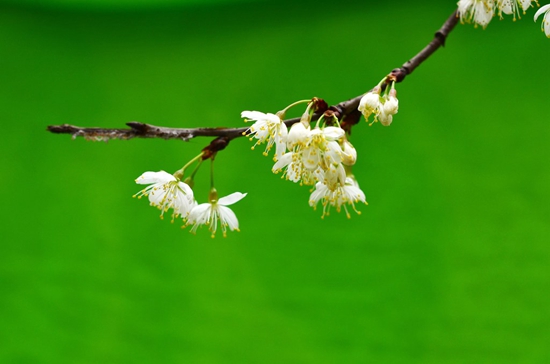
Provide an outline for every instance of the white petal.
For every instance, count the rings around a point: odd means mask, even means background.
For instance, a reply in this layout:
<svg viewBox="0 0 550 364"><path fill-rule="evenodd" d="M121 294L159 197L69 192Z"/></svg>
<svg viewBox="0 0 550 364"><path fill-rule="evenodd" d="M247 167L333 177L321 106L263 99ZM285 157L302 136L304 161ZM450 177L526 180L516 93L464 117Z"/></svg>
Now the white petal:
<svg viewBox="0 0 550 364"><path fill-rule="evenodd" d="M164 171L154 172L149 171L144 173L136 179L136 183L141 184L161 183L165 183L171 181L175 181L176 179L174 176Z"/></svg>
<svg viewBox="0 0 550 364"><path fill-rule="evenodd" d="M272 168L273 173L277 173L292 162L293 152L289 152L282 155L277 161Z"/></svg>
<svg viewBox="0 0 550 364"><path fill-rule="evenodd" d="M335 141L330 141L326 143L325 157L325 161L329 164L338 164L342 162L343 151L339 143Z"/></svg>
<svg viewBox="0 0 550 364"><path fill-rule="evenodd" d="M245 118L251 120L257 120L264 119L266 114L263 113L258 111L243 111L241 114L241 118Z"/></svg>
<svg viewBox="0 0 550 364"><path fill-rule="evenodd" d="M550 10L550 4L548 4L543 6L535 13L534 17L534 21L536 21L539 16L544 13L548 10Z"/></svg>
<svg viewBox="0 0 550 364"><path fill-rule="evenodd" d="M292 125L288 133L287 140L288 150L292 150L296 144L300 144L305 143L309 135L309 130L301 121Z"/></svg>
<svg viewBox="0 0 550 364"><path fill-rule="evenodd" d="M345 140L344 143L343 153L342 154L343 158L342 162L347 165L354 165L357 159L357 151L349 141Z"/></svg>
<svg viewBox="0 0 550 364"><path fill-rule="evenodd" d="M532 0L521 0L520 3L521 1L522 8L524 11L528 9L531 6Z"/></svg>
<svg viewBox="0 0 550 364"><path fill-rule="evenodd" d="M383 106L384 113L389 114L396 114L398 111L398 100L396 97L390 96Z"/></svg>
<svg viewBox="0 0 550 364"><path fill-rule="evenodd" d="M190 195L191 197L191 201L193 198L193 191L190 187L190 186L185 183L180 181L179 183L178 181L178 186L182 192L186 195Z"/></svg>
<svg viewBox="0 0 550 364"><path fill-rule="evenodd" d="M320 158L320 151L317 147L313 146L312 147L306 148L304 150L302 154L302 162L305 168L312 170L315 170L319 164Z"/></svg>
<svg viewBox="0 0 550 364"><path fill-rule="evenodd" d="M212 205L208 203L204 203L194 207L190 212L188 218L188 222L191 224L203 224L207 221L208 221L211 211Z"/></svg>
<svg viewBox="0 0 550 364"><path fill-rule="evenodd" d="M473 0L459 0L458 5L458 10L460 13L461 17L466 14L469 9L473 4Z"/></svg>
<svg viewBox="0 0 550 364"><path fill-rule="evenodd" d="M244 193L236 192L219 199L217 203L220 205L225 206L231 205L239 201L244 198L247 194L248 193Z"/></svg>
<svg viewBox="0 0 550 364"><path fill-rule="evenodd" d="M379 116L379 120L380 122L383 126L387 126L391 125L393 118L392 114L387 114L383 112L381 112Z"/></svg>
<svg viewBox="0 0 550 364"><path fill-rule="evenodd" d="M328 189L326 185L320 182L319 182L317 183L316 184L315 189L310 196L309 202L310 206L315 206L318 202L321 199L327 195Z"/></svg>
<svg viewBox="0 0 550 364"><path fill-rule="evenodd" d="M238 224L238 220L235 214L231 209L227 207L222 205L218 205L218 209L222 223L226 223L231 231L232 230L238 229L239 225Z"/></svg>
<svg viewBox="0 0 550 364"><path fill-rule="evenodd" d="M160 206L167 193L167 189L166 191L162 186L158 186L158 187L150 189L149 192L149 200L153 206Z"/></svg>
<svg viewBox="0 0 550 364"><path fill-rule="evenodd" d="M283 121L276 115L271 113L267 113L264 118L265 118L265 120L273 124L279 124Z"/></svg>
<svg viewBox="0 0 550 364"><path fill-rule="evenodd" d="M287 170L287 175L288 179L295 183L299 182L302 177L302 167L300 163L295 162L291 162L288 167Z"/></svg>
<svg viewBox="0 0 550 364"><path fill-rule="evenodd" d="M380 102L380 97L378 93L368 92L361 98L359 108L358 106L359 111L363 112L376 109L379 106Z"/></svg>
<svg viewBox="0 0 550 364"><path fill-rule="evenodd" d="M323 129L323 133L328 140L336 140L341 138L345 135L345 131L339 127L335 127L329 126L330 127L326 127Z"/></svg>

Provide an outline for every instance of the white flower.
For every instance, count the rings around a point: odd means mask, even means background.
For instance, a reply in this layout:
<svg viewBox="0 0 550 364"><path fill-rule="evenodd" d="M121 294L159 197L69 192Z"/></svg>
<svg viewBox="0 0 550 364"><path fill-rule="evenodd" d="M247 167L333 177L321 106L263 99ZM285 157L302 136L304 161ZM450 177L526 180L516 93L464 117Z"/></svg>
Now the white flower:
<svg viewBox="0 0 550 364"><path fill-rule="evenodd" d="M304 166L302 152L290 152L286 153L276 162L272 168L272 172L276 174L283 171L282 177L295 183L299 182L306 185L312 185L316 182L315 171L309 170Z"/></svg>
<svg viewBox="0 0 550 364"><path fill-rule="evenodd" d="M379 119L380 123L384 126L390 126L393 120L393 115L391 114L386 114L383 109L382 111L379 115Z"/></svg>
<svg viewBox="0 0 550 364"><path fill-rule="evenodd" d="M387 114L395 115L398 111L398 100L396 97L395 89L392 89L389 94L387 98L385 98L385 101L383 105L383 112Z"/></svg>
<svg viewBox="0 0 550 364"><path fill-rule="evenodd" d="M349 204L357 214L361 214L355 207L355 203L361 202L367 204L364 193L359 187L353 176L348 176L345 180L345 184L339 183L332 186L324 181L317 182L315 189L312 193L309 200L309 204L315 209L319 201L322 201L323 209L323 213L322 218L329 216L331 207L334 206L339 213L343 207L347 217L350 218L351 216L347 208L346 204Z"/></svg>
<svg viewBox="0 0 550 364"><path fill-rule="evenodd" d="M465 22L470 23L473 19L473 22L480 25L484 28L488 25L494 14L494 5L495 5L493 0L459 0L458 5L458 9L461 22Z"/></svg>
<svg viewBox="0 0 550 364"><path fill-rule="evenodd" d="M339 127L329 126L321 129L317 127L311 131L309 140L302 150L302 161L304 165L308 170L312 171L316 170L319 166L326 169L329 165L341 163L342 157L342 149L338 142L345 136L345 131Z"/></svg>
<svg viewBox="0 0 550 364"><path fill-rule="evenodd" d="M514 21L516 18L521 18L521 12L525 13L525 12L532 4L532 0L496 0L496 5L499 11L499 15L500 15L502 19L502 13L509 15L513 15Z"/></svg>
<svg viewBox="0 0 550 364"><path fill-rule="evenodd" d="M151 184L144 189L133 196L139 199L143 196L148 196L151 205L161 209L161 218L163 218L163 213L173 208L172 221L180 215L185 219L191 210L196 204L194 198L192 189L186 183L182 182L171 174L163 171L157 172L146 172L136 179L136 184Z"/></svg>
<svg viewBox="0 0 550 364"><path fill-rule="evenodd" d="M355 164L357 159L357 152L356 150L350 142L346 139L345 139L343 143L342 159L342 163L346 165L351 166Z"/></svg>
<svg viewBox="0 0 550 364"><path fill-rule="evenodd" d="M389 95L385 95L383 104L380 108L380 112L378 116L380 122L383 126L387 126L391 125L393 119L393 115L395 115L398 111L398 100L396 97L396 90L392 88L389 93Z"/></svg>
<svg viewBox="0 0 550 364"><path fill-rule="evenodd" d="M316 182L315 172L319 169L327 170L332 166L342 163L344 157L349 161L355 157L352 155L344 155L341 143L345 137L345 132L341 127L329 126L321 128L316 127L312 130L309 130L303 126L293 127L303 123L298 123L293 125L289 134L289 140L292 144L291 152L285 153L275 164L271 170L276 173L284 170L283 176L294 182L300 182L301 184L312 185ZM348 148L347 152L353 154L353 152ZM293 129L298 131L294 134Z"/></svg>
<svg viewBox="0 0 550 364"><path fill-rule="evenodd" d="M237 218L234 212L227 206L235 203L244 198L248 194L244 193L236 192L224 197L217 199L217 194L214 189L214 194L211 193L210 202L197 205L191 211L187 219L187 225L193 225L190 232L195 233L199 225L208 225L213 237L215 237L219 221L222 230L223 236L226 237L228 228L232 231L234 230L239 231L239 227Z"/></svg>
<svg viewBox="0 0 550 364"><path fill-rule="evenodd" d="M387 126L391 124L393 116L398 112L398 107L399 103L396 96L397 92L394 87L393 82L388 92L387 88L381 97L381 87L377 86L370 92L366 94L361 98L358 110L361 111L367 122L371 114L374 114L374 118L370 125L371 125L375 122L380 121L382 125Z"/></svg>
<svg viewBox="0 0 550 364"><path fill-rule="evenodd" d="M243 111L240 116L246 120L244 121L256 121L248 130L249 131L248 135L259 140L252 148L253 150L256 145L267 142L266 148L263 154L267 155L274 143L276 148L275 159L277 159L285 152L288 130L285 123L281 120L279 116L274 114L255 111Z"/></svg>
<svg viewBox="0 0 550 364"><path fill-rule="evenodd" d="M534 21L536 21L538 17L544 13L543 21L542 22L541 27L544 31L546 35L546 36L550 38L550 4L549 4L542 6L536 13L534 17Z"/></svg>
<svg viewBox="0 0 550 364"><path fill-rule="evenodd" d="M302 122L297 122L292 125L288 134L287 140L287 144L288 150L292 150L296 147L301 146L306 144L311 130L309 124L305 124Z"/></svg>
<svg viewBox="0 0 550 364"><path fill-rule="evenodd" d="M380 87L377 86L371 91L365 94L361 99L359 105L358 109L364 116L367 120L373 112L374 114L378 109L380 105Z"/></svg>
<svg viewBox="0 0 550 364"><path fill-rule="evenodd" d="M531 6L533 1L531 0L519 0L520 4L521 4L522 8L524 11L528 9Z"/></svg>
<svg viewBox="0 0 550 364"><path fill-rule="evenodd" d="M499 10L500 13L503 13L508 15L513 14L515 14L517 9L517 5L516 0L497 0L497 6Z"/></svg>

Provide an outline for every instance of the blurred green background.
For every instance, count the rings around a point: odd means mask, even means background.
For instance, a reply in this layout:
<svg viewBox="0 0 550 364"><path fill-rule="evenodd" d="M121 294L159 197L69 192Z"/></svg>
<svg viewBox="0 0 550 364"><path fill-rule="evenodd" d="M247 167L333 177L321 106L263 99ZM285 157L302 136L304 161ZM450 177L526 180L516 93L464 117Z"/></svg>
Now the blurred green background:
<svg viewBox="0 0 550 364"><path fill-rule="evenodd" d="M363 93L423 48L455 7L455 2L304 1L258 1L18 0L0 4L0 102L4 195L0 252L0 363L550 363L550 233L548 71L550 42L528 14L520 21L494 19L486 30L460 24L440 50L397 87L401 108L391 127L359 125L351 136L360 156L354 171L369 202L358 217L333 214L324 220L307 205L309 191L269 173L272 163L244 139L235 141L217 158L216 181L221 196L238 190L249 195L234 206L242 230L212 240L204 227L196 236L158 217L158 211L130 197L140 189L133 180L146 170L174 172L209 143L206 138L184 142L157 140L94 142L46 133L46 125L68 123L84 126L119 127L132 120L173 127L242 126L241 110L277 111L296 100L318 96L333 104ZM205 201L209 177L206 169L197 177L197 199Z"/></svg>

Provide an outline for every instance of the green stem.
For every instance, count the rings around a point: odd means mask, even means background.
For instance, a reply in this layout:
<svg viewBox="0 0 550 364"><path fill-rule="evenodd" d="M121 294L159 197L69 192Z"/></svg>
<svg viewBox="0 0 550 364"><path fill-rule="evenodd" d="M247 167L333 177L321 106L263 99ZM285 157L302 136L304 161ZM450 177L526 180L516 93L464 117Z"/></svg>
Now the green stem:
<svg viewBox="0 0 550 364"><path fill-rule="evenodd" d="M187 163L180 169L173 174L177 179L182 180L185 170L193 163L197 160L202 157L203 153L202 151L201 153L192 159ZM198 168L198 166L193 173L194 176L194 174ZM200 167L200 162L199 165Z"/></svg>
<svg viewBox="0 0 550 364"><path fill-rule="evenodd" d="M210 180L211 184L211 188L214 188L214 164L213 166L214 161L215 160L211 159L211 169L210 173L211 181Z"/></svg>
<svg viewBox="0 0 550 364"><path fill-rule="evenodd" d="M289 109L300 104L311 102L311 99L307 100L300 100L293 103L289 105L282 110L276 113L282 119L284 119L285 115L288 110Z"/></svg>

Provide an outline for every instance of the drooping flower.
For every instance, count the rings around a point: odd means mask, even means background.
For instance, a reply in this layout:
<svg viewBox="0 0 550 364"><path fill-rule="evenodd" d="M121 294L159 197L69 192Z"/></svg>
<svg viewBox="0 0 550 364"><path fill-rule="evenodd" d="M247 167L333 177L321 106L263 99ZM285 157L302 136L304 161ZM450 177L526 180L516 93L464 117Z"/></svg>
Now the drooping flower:
<svg viewBox="0 0 550 364"><path fill-rule="evenodd" d="M248 194L244 193L236 192L218 199L216 190L214 188L210 191L209 202L197 205L190 212L185 226L192 225L191 232L196 233L197 228L201 225L208 225L213 238L215 236L219 222L224 237L227 237L227 229L239 231L239 227L238 220L234 212L227 206L235 203L244 198Z"/></svg>
<svg viewBox="0 0 550 364"><path fill-rule="evenodd" d="M550 4L548 4L543 6L538 10L534 16L534 21L536 22L538 17L543 14L544 14L541 26L541 29L545 32L546 36L550 38Z"/></svg>
<svg viewBox="0 0 550 364"><path fill-rule="evenodd" d="M355 164L357 159L357 152L354 146L346 139L344 139L342 149L342 162L344 165L351 166Z"/></svg>
<svg viewBox="0 0 550 364"><path fill-rule="evenodd" d="M312 130L308 142L302 150L302 160L306 168L311 171L316 170L319 166L325 170L329 165L341 163L342 157L341 155L342 149L338 142L345 136L345 131L339 127L330 126L322 128L317 127Z"/></svg>
<svg viewBox="0 0 550 364"><path fill-rule="evenodd" d="M398 111L398 100L396 96L396 89L392 88L389 93L390 94L385 95L383 104L380 109L380 113L379 118L380 122L383 126L387 126L391 125L393 119L393 115L395 115Z"/></svg>
<svg viewBox="0 0 550 364"><path fill-rule="evenodd" d="M263 143L267 143L266 148L263 154L267 156L268 153L275 143L275 159L277 159L285 152L288 130L285 124L278 115L267 113L267 114L257 111L243 111L240 116L246 120L244 121L256 121L248 130L248 135L258 140L252 149L256 146Z"/></svg>
<svg viewBox="0 0 550 364"><path fill-rule="evenodd" d="M495 5L494 0L458 0L458 10L461 22L469 23L473 21L477 25L481 25L484 29L491 20L494 15Z"/></svg>
<svg viewBox="0 0 550 364"><path fill-rule="evenodd" d="M361 98L358 109L364 116L366 120L374 113L376 114L377 110L378 110L381 103L380 100L380 94L381 88L377 85L373 90L368 92Z"/></svg>
<svg viewBox="0 0 550 364"><path fill-rule="evenodd" d="M315 210L320 200L323 207L323 213L321 217L329 216L331 207L335 207L338 212L342 211L342 206L348 218L352 217L351 216L348 210L347 205L349 204L354 211L358 214L361 212L356 209L355 204L361 202L367 204L364 193L360 188L354 177L350 175L345 178L345 182L343 184L338 178L336 184L334 180L330 181L324 178L315 184L315 189L310 196L309 203Z"/></svg>
<svg viewBox="0 0 550 364"><path fill-rule="evenodd" d="M341 163L345 157L348 162L357 157L352 155L354 151L348 147L346 155L341 144L344 140L345 132L342 128L334 126L316 127L312 130L298 126L295 133L292 127L289 136L289 146L290 152L284 154L275 164L271 170L275 173L284 171L283 176L292 181L307 185L313 185L317 181L315 172L319 169L326 170ZM293 125L298 125L303 123L297 123Z"/></svg>
<svg viewBox="0 0 550 364"><path fill-rule="evenodd" d="M382 125L389 126L392 122L393 117L398 111L398 105L397 92L393 83L390 88L385 90L381 96L381 88L379 84L371 91L366 94L361 98L358 110L361 111L364 116L366 121L368 121L370 116L374 114L374 118L370 125L378 121L380 121Z"/></svg>
<svg viewBox="0 0 550 364"><path fill-rule="evenodd" d="M148 186L133 196L139 199L143 196L148 196L151 205L156 207L161 210L160 218L163 218L163 214L173 208L172 219L172 223L176 217L180 216L185 219L191 210L197 204L194 199L193 192L190 186L176 178L175 176L164 171L154 172L149 172L144 173L135 180L137 184L150 184Z"/></svg>
<svg viewBox="0 0 550 364"><path fill-rule="evenodd" d="M296 147L300 147L306 144L309 138L311 129L309 123L305 123L300 121L301 122L294 123L290 128L287 138L287 147L289 151L293 151Z"/></svg>
<svg viewBox="0 0 550 364"><path fill-rule="evenodd" d="M499 15L502 19L502 13L509 15L513 15L513 19L516 20L516 18L521 18L521 13L525 14L526 10L531 7L533 0L496 0L496 6L499 12Z"/></svg>
<svg viewBox="0 0 550 364"><path fill-rule="evenodd" d="M517 0L521 5L522 8L525 12L532 4L533 0ZM535 1L537 4L539 3L535 0Z"/></svg>

